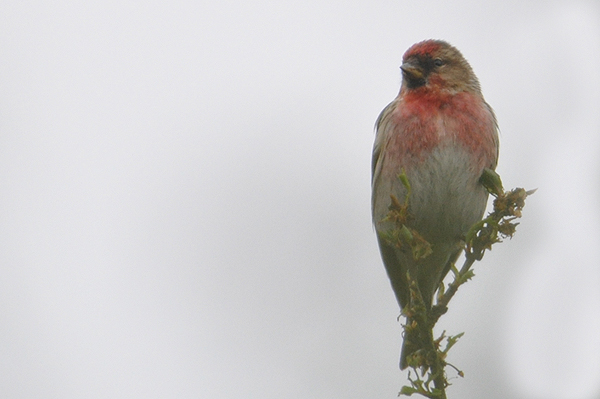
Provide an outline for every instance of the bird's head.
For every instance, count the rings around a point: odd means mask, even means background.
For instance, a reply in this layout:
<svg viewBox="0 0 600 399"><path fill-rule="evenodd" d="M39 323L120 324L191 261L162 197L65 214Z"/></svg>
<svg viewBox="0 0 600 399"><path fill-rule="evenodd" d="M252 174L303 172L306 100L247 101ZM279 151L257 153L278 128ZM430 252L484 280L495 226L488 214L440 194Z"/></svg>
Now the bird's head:
<svg viewBox="0 0 600 399"><path fill-rule="evenodd" d="M403 78L402 88L408 90L412 90L424 87L433 90L440 90L452 93L467 91L481 93L479 83L470 65L459 51L445 41L437 40L427 40L415 44L407 50L403 57L403 62L401 67Z"/></svg>

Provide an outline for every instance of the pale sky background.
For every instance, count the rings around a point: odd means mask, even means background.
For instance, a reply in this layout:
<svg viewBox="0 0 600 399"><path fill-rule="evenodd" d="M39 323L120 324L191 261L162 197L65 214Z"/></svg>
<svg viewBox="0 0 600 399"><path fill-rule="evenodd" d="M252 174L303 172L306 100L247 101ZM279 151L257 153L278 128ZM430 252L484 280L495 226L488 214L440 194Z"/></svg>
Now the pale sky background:
<svg viewBox="0 0 600 399"><path fill-rule="evenodd" d="M452 334L466 332L448 359L465 372L465 379L453 378L449 398L600 399L600 16L600 3L596 1L234 1L140 1L3 1L0 20L0 398L137 398L264 399L395 398L407 376L398 369L401 327L396 318L399 313L379 256L370 218L370 160L375 118L399 91L401 54L413 43L428 38L445 39L461 49L479 77L487 101L494 107L501 127L500 173L507 187L539 188L529 200L515 238L495 247L475 269L476 278L461 289L438 326Z"/></svg>

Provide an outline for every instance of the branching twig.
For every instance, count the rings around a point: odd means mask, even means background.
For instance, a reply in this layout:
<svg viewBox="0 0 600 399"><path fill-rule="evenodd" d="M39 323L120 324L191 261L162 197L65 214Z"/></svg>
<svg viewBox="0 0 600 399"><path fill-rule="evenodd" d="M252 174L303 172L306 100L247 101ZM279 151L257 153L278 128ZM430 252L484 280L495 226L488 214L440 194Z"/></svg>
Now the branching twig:
<svg viewBox="0 0 600 399"><path fill-rule="evenodd" d="M412 378L409 370L409 379L411 386L404 386L398 395L410 396L415 393L433 399L446 399L445 388L449 385L444 369L447 364L453 367L461 378L464 373L445 361L449 350L464 333L446 337L445 332L437 339L433 339L433 328L441 316L446 313L449 302L456 293L459 287L474 276L472 269L473 263L482 259L486 250L490 250L492 245L508 237L512 237L518 224L514 221L520 217L527 197L536 190L529 191L519 188L504 192L500 178L493 170L485 169L480 181L491 195L495 197L493 210L486 218L472 226L465 238L464 244L465 260L460 270L453 264L451 268L454 278L446 290L442 282L437 293L437 302L430 310L425 307L417 282L407 273L410 292L409 304L402 312L412 320L412 324L404 326L406 334L417 332L421 348L408 356L407 360L416 377ZM400 248L410 248L415 259L428 256L431 252L431 246L415 230L408 228L405 224L410 218L408 211L408 201L410 193L410 185L404 172L399 177L407 189L407 195L403 204L393 197L387 220L395 223L398 228L387 234L387 240ZM444 339L446 343L444 350L440 348Z"/></svg>

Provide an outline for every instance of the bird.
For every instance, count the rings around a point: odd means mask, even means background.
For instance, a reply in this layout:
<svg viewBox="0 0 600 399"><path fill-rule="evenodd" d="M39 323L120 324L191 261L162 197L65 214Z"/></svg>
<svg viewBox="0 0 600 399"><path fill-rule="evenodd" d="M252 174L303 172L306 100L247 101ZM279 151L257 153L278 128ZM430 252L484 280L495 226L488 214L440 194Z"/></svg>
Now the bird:
<svg viewBox="0 0 600 399"><path fill-rule="evenodd" d="M380 112L375 125L376 134L372 153L372 218L382 259L394 293L401 310L409 304L409 286L407 271L417 284L427 308L431 309L435 292L464 247L464 238L470 227L482 219L489 194L479 180L486 168L494 170L497 164L499 149L498 126L495 114L482 95L480 84L472 68L460 51L446 41L429 39L413 44L403 55L401 68L402 80L399 95ZM388 216L395 203L402 202L408 192L406 226L416 232L430 244L430 255L416 258L412 253L389 241L389 233L398 227ZM418 350L417 337L412 337L405 331L400 358L400 369L408 367L407 357ZM401 174L407 178L410 189L400 178ZM407 326L412 322L407 315Z"/></svg>

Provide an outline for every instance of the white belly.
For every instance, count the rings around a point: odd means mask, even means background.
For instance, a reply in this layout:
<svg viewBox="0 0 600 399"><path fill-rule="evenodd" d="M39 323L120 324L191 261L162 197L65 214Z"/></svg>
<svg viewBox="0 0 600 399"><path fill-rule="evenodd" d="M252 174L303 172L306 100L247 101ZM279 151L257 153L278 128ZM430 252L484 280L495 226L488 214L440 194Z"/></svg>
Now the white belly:
<svg viewBox="0 0 600 399"><path fill-rule="evenodd" d="M483 171L473 166L479 163L473 161L473 155L460 145L449 143L433 150L431 154L417 164L407 165L405 171L411 186L411 195L409 201L409 212L415 218L407 223L431 242L452 242L460 239L472 225L481 219L487 202L487 193L478 181ZM395 228L390 223L378 223L387 216L391 193L396 196L400 201L404 200L406 189L397 177L380 175L373 194L374 223L379 231Z"/></svg>

